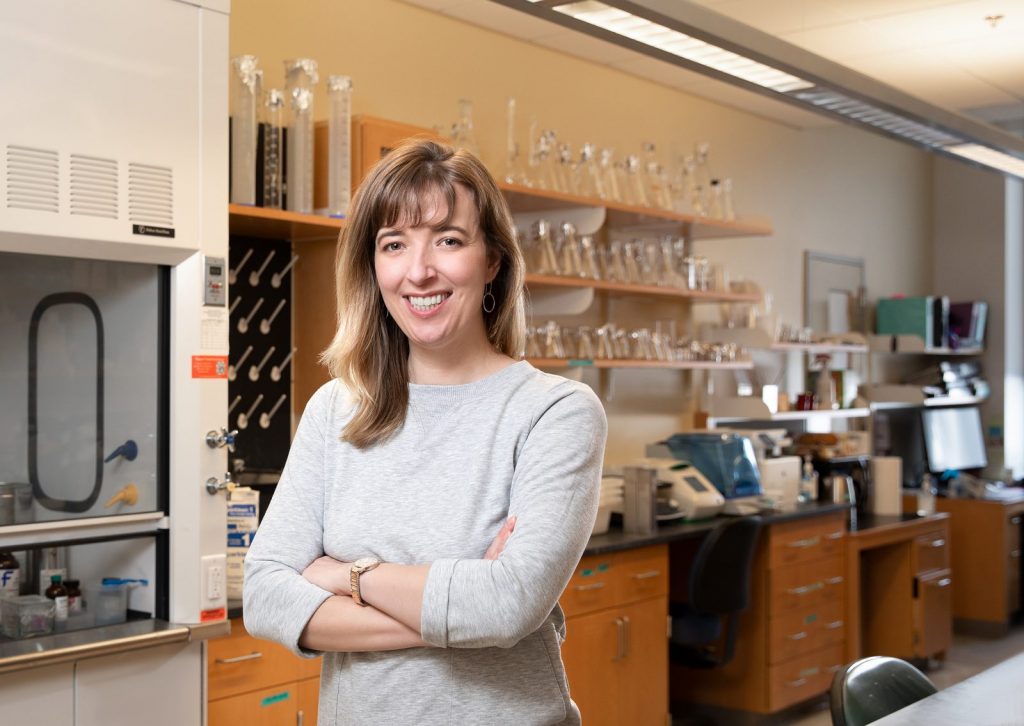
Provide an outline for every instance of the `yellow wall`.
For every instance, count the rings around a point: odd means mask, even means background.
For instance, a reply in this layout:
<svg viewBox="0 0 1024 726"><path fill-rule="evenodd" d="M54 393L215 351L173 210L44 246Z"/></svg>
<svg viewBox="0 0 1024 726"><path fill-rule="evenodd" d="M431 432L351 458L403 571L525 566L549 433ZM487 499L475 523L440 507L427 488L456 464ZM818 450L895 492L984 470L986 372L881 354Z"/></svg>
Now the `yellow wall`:
<svg viewBox="0 0 1024 726"><path fill-rule="evenodd" d="M318 60L321 74L346 74L354 79L353 111L428 127L456 120L458 98L472 98L482 154L494 170L501 170L506 98L516 97L522 120L532 115L576 147L585 140L624 151L638 150L642 141L653 140L664 152L688 150L698 141L710 141L713 173L734 179L737 214L769 218L776 228L773 237L698 243L698 252L727 265L733 277L754 279L773 295L782 320L802 320L802 253L806 249L865 258L869 294L872 298L897 292L924 294L931 284L931 159L909 146L841 125L802 130L679 92L667 87L392 0L234 0L231 21L231 55L257 54L265 71L265 87L282 87L284 59L305 56ZM611 435L608 460L613 463L640 453L642 444L681 427L678 396L686 380L680 373L624 371L612 374L607 388ZM317 116L324 116L326 106L321 93ZM699 316L716 315L715 308L705 308Z"/></svg>

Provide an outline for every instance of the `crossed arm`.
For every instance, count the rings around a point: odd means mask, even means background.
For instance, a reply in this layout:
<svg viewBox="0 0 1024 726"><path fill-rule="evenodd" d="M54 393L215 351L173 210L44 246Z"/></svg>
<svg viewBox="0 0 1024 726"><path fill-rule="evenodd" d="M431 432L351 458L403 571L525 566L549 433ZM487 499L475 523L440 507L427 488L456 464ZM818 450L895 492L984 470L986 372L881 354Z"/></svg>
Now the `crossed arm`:
<svg viewBox="0 0 1024 726"><path fill-rule="evenodd" d="M384 563L360 576L360 596L369 605L365 607L355 604L350 595L350 575L351 563L338 561L328 556L322 556L309 565L302 573L306 580L333 594L320 606L307 623L299 639L299 644L308 650L346 652L394 650L429 646L420 635L420 621L424 588L430 566ZM515 527L515 516L508 518L482 558L489 560L497 560Z"/></svg>

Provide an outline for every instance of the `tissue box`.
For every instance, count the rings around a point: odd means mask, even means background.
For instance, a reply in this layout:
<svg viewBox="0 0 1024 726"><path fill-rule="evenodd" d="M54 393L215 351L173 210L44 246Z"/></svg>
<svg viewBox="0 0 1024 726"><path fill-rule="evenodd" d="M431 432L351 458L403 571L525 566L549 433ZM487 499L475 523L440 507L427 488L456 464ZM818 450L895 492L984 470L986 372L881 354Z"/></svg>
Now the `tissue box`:
<svg viewBox="0 0 1024 726"><path fill-rule="evenodd" d="M258 514L259 496L257 490L247 487L237 487L229 492L227 518L227 538L226 573L227 595L228 599L240 599L242 595L244 560L258 525Z"/></svg>

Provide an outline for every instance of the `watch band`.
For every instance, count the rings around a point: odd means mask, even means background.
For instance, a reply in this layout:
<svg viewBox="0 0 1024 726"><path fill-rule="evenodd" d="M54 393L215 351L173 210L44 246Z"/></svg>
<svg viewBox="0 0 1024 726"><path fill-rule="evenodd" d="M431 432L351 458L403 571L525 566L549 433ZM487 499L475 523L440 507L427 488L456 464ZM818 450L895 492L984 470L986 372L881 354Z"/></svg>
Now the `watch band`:
<svg viewBox="0 0 1024 726"><path fill-rule="evenodd" d="M360 578L362 574L375 568L380 564L379 560L367 558L363 558L353 563L350 569L350 592L353 600L358 606L366 607L367 603L362 600L360 587Z"/></svg>

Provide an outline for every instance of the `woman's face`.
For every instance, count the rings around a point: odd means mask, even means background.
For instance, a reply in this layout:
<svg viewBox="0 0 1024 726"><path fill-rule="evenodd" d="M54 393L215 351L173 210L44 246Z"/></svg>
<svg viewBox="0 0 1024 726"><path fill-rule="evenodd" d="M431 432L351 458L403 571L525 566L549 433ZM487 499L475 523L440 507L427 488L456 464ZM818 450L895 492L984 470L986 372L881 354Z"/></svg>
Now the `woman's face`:
<svg viewBox="0 0 1024 726"><path fill-rule="evenodd" d="M443 195L435 191L422 200L421 224L413 228L400 218L395 225L378 230L375 242L374 261L377 279L386 308L409 340L411 350L468 350L487 340L482 308L484 285L494 279L500 261L489 259L487 247L479 226L479 219L469 191L457 183L454 212L446 224L447 202Z"/></svg>

